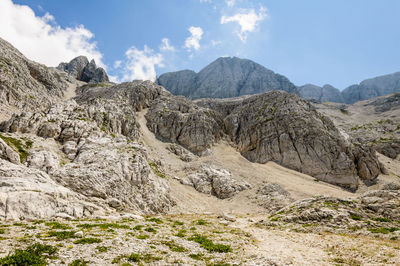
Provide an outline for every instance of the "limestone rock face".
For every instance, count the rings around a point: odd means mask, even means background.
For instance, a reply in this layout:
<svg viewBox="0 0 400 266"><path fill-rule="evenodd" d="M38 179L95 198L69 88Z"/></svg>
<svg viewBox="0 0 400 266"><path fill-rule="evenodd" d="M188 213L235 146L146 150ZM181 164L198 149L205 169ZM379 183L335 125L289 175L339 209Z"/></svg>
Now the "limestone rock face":
<svg viewBox="0 0 400 266"><path fill-rule="evenodd" d="M57 69L66 72L73 77L78 80L90 83L94 83L109 82L108 76L106 72L103 68L97 67L93 58L89 63L88 58L84 56L80 56L73 59L68 63L60 63Z"/></svg>
<svg viewBox="0 0 400 266"><path fill-rule="evenodd" d="M243 156L252 161L262 163L273 161L288 168L311 175L321 180L342 185L351 188L355 188L357 183L357 172L354 162L349 154L349 150L334 124L327 118L318 113L313 107L296 96L276 91L244 100L241 107L236 109L224 120L227 131Z"/></svg>
<svg viewBox="0 0 400 266"><path fill-rule="evenodd" d="M70 61L69 63L60 63L58 67L56 68L58 69L66 72L75 78L79 80L81 80L82 77L82 73L84 69L89 63L87 57L83 56L78 56Z"/></svg>
<svg viewBox="0 0 400 266"><path fill-rule="evenodd" d="M147 213L158 213L165 212L175 204L169 193L169 185L165 180L153 173L148 163L145 148L137 142L139 132L135 114L136 110L146 107L154 100L162 94L167 93L162 87L141 82L135 82L122 84L108 90L92 87L83 91L77 99L78 103L74 100L56 104L43 112L31 113L24 113L14 116L8 121L0 125L1 130L14 134L24 133L33 135L56 144L59 150L55 153L45 146L31 149L25 165L31 169L38 169L42 175L49 176L58 186L63 187L90 202L95 202L102 206L109 206L124 210L132 210Z"/></svg>
<svg viewBox="0 0 400 266"><path fill-rule="evenodd" d="M101 215L105 213L106 209L98 203L91 203L87 198L64 187L53 181L51 177L42 171L11 163L4 160L0 159L0 178L1 182L0 191L0 217L4 220L13 220L36 219L57 217L58 216L80 218L95 215Z"/></svg>
<svg viewBox="0 0 400 266"><path fill-rule="evenodd" d="M216 60L204 68L197 74L195 72L188 70L163 74L158 78L157 82L176 95L183 95L191 99L204 98L226 98L265 92L272 90L283 90L292 93L297 93L297 89L287 78L272 71L250 60L244 59L240 59L236 57L221 57Z"/></svg>
<svg viewBox="0 0 400 266"><path fill-rule="evenodd" d="M75 84L75 81L63 72L31 61L26 58L16 49L7 42L0 38L0 106L3 112L9 108L13 107L16 113L23 111L38 110L42 110L53 104L58 102L63 96L68 87Z"/></svg>
<svg viewBox="0 0 400 266"><path fill-rule="evenodd" d="M194 102L198 105L183 98L167 96L162 97L151 106L146 116L149 128L162 140L176 142L191 151L199 155L206 153L210 146L222 138L228 137L241 154L252 162L265 163L269 161L273 161L288 168L311 175L321 180L351 189L358 188L358 176L369 182L374 181L382 169L373 150L354 147L345 140L330 119L317 112L310 104L297 96L280 91L274 91L255 96L230 99L205 99Z"/></svg>
<svg viewBox="0 0 400 266"><path fill-rule="evenodd" d="M56 171L52 176L58 183L88 197L94 197L101 198L105 200L112 198L119 200L125 206L131 209L137 210L141 210L148 213L158 213L167 211L173 202L169 195L169 187L166 181L153 174L147 162L145 155L140 150L140 146L136 143L127 143L125 139L113 141L108 138L92 138L90 137L78 143L79 150L78 154L73 161Z"/></svg>
<svg viewBox="0 0 400 266"><path fill-rule="evenodd" d="M183 97L170 96L158 99L150 108L146 116L148 128L156 134L160 139L175 142L179 144L198 155L205 154L212 145L222 137L223 131L223 124L217 113L212 110L200 107L194 104Z"/></svg>
<svg viewBox="0 0 400 266"><path fill-rule="evenodd" d="M230 172L224 169L221 169L214 166L207 166L203 165L197 172L189 175L185 178L181 180L182 184L193 186L197 191L207 194L211 194L221 199L224 199L232 197L241 191L251 188L251 187L248 183L236 181L232 176Z"/></svg>

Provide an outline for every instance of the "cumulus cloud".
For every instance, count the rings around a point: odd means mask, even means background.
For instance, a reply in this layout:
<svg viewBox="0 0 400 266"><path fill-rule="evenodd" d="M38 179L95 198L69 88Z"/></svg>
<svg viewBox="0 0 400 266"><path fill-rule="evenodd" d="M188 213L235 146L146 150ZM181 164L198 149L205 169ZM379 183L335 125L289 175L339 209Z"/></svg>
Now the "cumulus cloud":
<svg viewBox="0 0 400 266"><path fill-rule="evenodd" d="M231 22L235 22L239 25L240 29L238 32L238 36L242 42L246 42L247 37L248 33L253 32L255 31L260 22L267 18L267 12L266 8L262 7L261 7L257 14L254 9L251 9L247 10L243 9L238 13L232 16L222 16L220 22L222 24L228 23Z"/></svg>
<svg viewBox="0 0 400 266"><path fill-rule="evenodd" d="M71 28L63 28L57 25L55 19L51 14L47 13L42 17L36 16L33 10L29 6L15 4L10 0L0 0L0 37L8 41L23 53L28 58L50 66L55 66L62 62L70 61L73 58L80 55L84 55L91 59L95 59L98 65L105 67L102 61L102 55L99 51L96 44L93 40L94 34L81 25Z"/></svg>
<svg viewBox="0 0 400 266"><path fill-rule="evenodd" d="M163 67L163 56L151 49L145 45L143 50L138 49L134 46L128 49L125 54L126 58L124 61L124 66L123 75L121 81L130 81L138 79L141 80L148 80L155 81L156 77L156 66Z"/></svg>
<svg viewBox="0 0 400 266"><path fill-rule="evenodd" d="M170 43L168 38L163 38L162 41L162 45L161 43L160 50L163 51L175 51L175 49Z"/></svg>
<svg viewBox="0 0 400 266"><path fill-rule="evenodd" d="M203 29L202 31L201 27L196 27L192 26L188 29L191 34L191 36L186 39L184 47L191 51L191 49L198 50L200 47L200 43L199 43L201 39L203 34Z"/></svg>

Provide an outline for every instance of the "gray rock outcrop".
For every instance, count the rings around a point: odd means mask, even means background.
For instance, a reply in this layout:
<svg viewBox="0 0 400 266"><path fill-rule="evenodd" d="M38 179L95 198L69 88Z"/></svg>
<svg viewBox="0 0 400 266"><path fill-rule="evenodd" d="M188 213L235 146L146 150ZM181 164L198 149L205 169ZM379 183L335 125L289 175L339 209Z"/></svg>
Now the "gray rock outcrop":
<svg viewBox="0 0 400 266"><path fill-rule="evenodd" d="M20 158L19 154L10 147L4 142L2 138L0 138L0 159L8 160L9 161L15 164L19 164L20 162Z"/></svg>
<svg viewBox="0 0 400 266"><path fill-rule="evenodd" d="M293 202L294 201L291 197L289 192L287 191L277 183L268 183L262 185L257 191L256 195L254 197L256 201L259 205L263 207L267 210L271 212L277 211Z"/></svg>
<svg viewBox="0 0 400 266"><path fill-rule="evenodd" d="M1 113L11 110L15 113L31 110L43 110L51 105L60 101L63 97L66 91L70 86L75 84L76 81L61 71L51 68L45 66L29 60L10 44L4 40L0 38L0 103Z"/></svg>
<svg viewBox="0 0 400 266"><path fill-rule="evenodd" d="M230 172L225 169L221 169L214 166L207 166L203 165L197 172L189 175L181 179L181 183L185 185L193 186L196 190L202 193L215 195L217 197L221 199L231 198L232 197L241 191L251 188L251 187L248 183L236 181L232 176Z"/></svg>
<svg viewBox="0 0 400 266"><path fill-rule="evenodd" d="M316 100L320 102L336 102L340 103L344 102L340 90L337 89L330 85L325 85L322 87L317 86L312 84L308 84L298 87L299 93L300 96L306 99L312 99Z"/></svg>
<svg viewBox="0 0 400 266"><path fill-rule="evenodd" d="M295 95L280 91L273 91L259 95L234 99L213 99L197 101L197 105L181 97L171 97L159 98L150 108L146 116L148 126L160 139L178 143L196 154L206 153L213 143L227 136L244 157L253 162L264 163L272 161L289 168L315 177L321 180L352 189L358 188L358 176L364 180L371 182L378 176L382 168L373 150L353 146L346 141L330 119L317 112L310 104Z"/></svg>
<svg viewBox="0 0 400 266"><path fill-rule="evenodd" d="M91 202L85 197L57 183L48 175L42 171L11 163L0 158L0 177L1 181L0 192L0 218L3 220L18 220L33 219L54 218L58 216L80 218L95 215L104 215L107 209L98 202Z"/></svg>
<svg viewBox="0 0 400 266"><path fill-rule="evenodd" d="M89 63L88 58L84 56L80 56L73 59L68 63L60 63L57 69L66 72L73 77L78 80L90 83L94 83L109 82L108 76L106 72L103 68L97 67L93 58Z"/></svg>
<svg viewBox="0 0 400 266"><path fill-rule="evenodd" d="M204 98L225 98L234 97L251 94L255 94L275 90L283 90L292 93L297 93L297 88L287 78L272 71L250 60L233 57L221 57L216 60L204 68L198 73L189 70L167 73L163 74L158 78L157 83L163 86L168 90L175 95L183 95L191 99Z"/></svg>
<svg viewBox="0 0 400 266"><path fill-rule="evenodd" d="M119 85L109 89L92 87L84 90L77 99L78 103L74 100L57 104L43 112L23 113L19 115L15 115L8 121L4 122L0 125L0 129L14 135L25 134L36 137L49 144L32 148L21 171L31 171L35 168L41 176L47 176L60 187L64 188L78 196L85 202L93 202L98 205L100 209L107 209L109 205L125 211L132 210L147 213L160 213L165 212L176 203L169 194L169 186L166 180L155 174L149 165L145 148L137 142L139 132L135 112L145 107L162 94L170 94L161 87L149 82L133 82ZM33 212L32 216L42 217L41 213L36 213L28 203L22 214ZM57 205L58 199L50 198L41 199L42 204L50 205L53 200ZM55 213L47 213L51 218ZM112 204L109 199L114 199Z"/></svg>

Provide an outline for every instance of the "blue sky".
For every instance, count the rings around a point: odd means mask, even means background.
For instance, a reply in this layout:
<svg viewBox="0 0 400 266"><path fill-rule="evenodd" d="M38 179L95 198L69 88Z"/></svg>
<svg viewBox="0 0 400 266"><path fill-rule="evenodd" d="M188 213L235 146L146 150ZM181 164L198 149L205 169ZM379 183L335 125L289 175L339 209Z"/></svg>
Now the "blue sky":
<svg viewBox="0 0 400 266"><path fill-rule="evenodd" d="M115 80L129 80L133 78L150 78L165 72L186 69L199 70L220 56L236 56L253 60L276 72L286 76L297 85L308 83L319 85L328 83L341 89L367 78L400 71L400 21L398 16L400 9L400 0L338 0L332 1L310 0L276 0L272 1L264 0L218 0L123 0L113 1L91 0L0 0L0 36L14 45L30 58L48 65L55 65L60 61L68 61L78 53L87 55L103 65Z"/></svg>

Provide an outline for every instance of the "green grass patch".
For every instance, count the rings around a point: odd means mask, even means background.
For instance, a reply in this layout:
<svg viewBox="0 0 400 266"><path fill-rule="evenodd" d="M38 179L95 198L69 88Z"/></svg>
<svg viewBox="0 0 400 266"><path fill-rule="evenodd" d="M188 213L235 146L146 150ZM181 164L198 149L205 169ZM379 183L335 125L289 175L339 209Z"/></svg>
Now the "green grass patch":
<svg viewBox="0 0 400 266"><path fill-rule="evenodd" d="M141 259L141 255L137 253L131 253L128 257L127 255L127 260L133 262L139 262Z"/></svg>
<svg viewBox="0 0 400 266"><path fill-rule="evenodd" d="M170 250L176 252L184 252L188 251L187 249L182 246L181 246L177 244L173 241L165 241L161 243L169 247Z"/></svg>
<svg viewBox="0 0 400 266"><path fill-rule="evenodd" d="M63 240L71 238L76 238L75 235L76 231L67 231L63 230L65 231L49 231L48 234L51 237L56 237L57 240Z"/></svg>
<svg viewBox="0 0 400 266"><path fill-rule="evenodd" d="M186 232L188 232L184 229L180 230L179 230L177 234L174 235L181 238L182 238L186 236Z"/></svg>
<svg viewBox="0 0 400 266"><path fill-rule="evenodd" d="M193 241L200 244L200 246L210 252L214 252L225 253L233 251L229 245L219 244L215 244L205 236L203 236L196 234L188 239L188 240Z"/></svg>
<svg viewBox="0 0 400 266"><path fill-rule="evenodd" d="M155 174L160 177L165 179L166 178L165 174L160 171L158 166L157 164L153 162L149 162L149 165L153 172Z"/></svg>
<svg viewBox="0 0 400 266"><path fill-rule="evenodd" d="M153 222L157 224L162 224L163 222L160 218L152 217L154 218L150 218L145 221Z"/></svg>
<svg viewBox="0 0 400 266"><path fill-rule="evenodd" d="M143 240L149 238L149 236L144 234L142 234L137 236L136 235L137 239L139 239Z"/></svg>
<svg viewBox="0 0 400 266"><path fill-rule="evenodd" d="M175 221L174 220L173 225L178 226L184 225L184 222L180 221Z"/></svg>
<svg viewBox="0 0 400 266"><path fill-rule="evenodd" d="M72 243L77 244L86 244L101 243L102 241L102 240L98 238L94 238L90 237L88 238L82 238L77 240Z"/></svg>
<svg viewBox="0 0 400 266"><path fill-rule="evenodd" d="M200 219L196 221L196 224L199 225L207 225L208 223L208 221L201 219Z"/></svg>
<svg viewBox="0 0 400 266"><path fill-rule="evenodd" d="M34 265L38 266L47 265L46 259L51 257L57 252L57 248L50 245L45 245L40 243L36 243L31 245L24 250L16 249L13 254L0 259L0 265L12 265L17 266L22 265L20 266L27 265Z"/></svg>
<svg viewBox="0 0 400 266"><path fill-rule="evenodd" d="M382 227L378 227L380 228L368 228L368 232L369 231L372 233L377 233L386 234L397 231L400 229L395 227L388 228Z"/></svg>
<svg viewBox="0 0 400 266"><path fill-rule="evenodd" d="M143 230L147 232L156 233L157 232L156 229L155 229L151 227L148 227Z"/></svg>
<svg viewBox="0 0 400 266"><path fill-rule="evenodd" d="M71 227L67 225L59 223L60 222L46 222L45 225L51 227L51 229L71 229Z"/></svg>
<svg viewBox="0 0 400 266"><path fill-rule="evenodd" d="M199 253L195 254L189 254L189 257L195 260L203 260L204 256L203 254Z"/></svg>
<svg viewBox="0 0 400 266"><path fill-rule="evenodd" d="M374 217L376 218L371 218L371 220L381 222L392 222L392 220L382 217Z"/></svg>
<svg viewBox="0 0 400 266"><path fill-rule="evenodd" d="M25 162L26 158L28 157L29 153L27 150L32 146L32 143L24 144L21 140L6 136L0 134L0 138L9 146L19 153L20 157L20 161L21 163Z"/></svg>
<svg viewBox="0 0 400 266"><path fill-rule="evenodd" d="M350 214L350 218L354 220L355 220L359 221L363 218L355 214Z"/></svg>
<svg viewBox="0 0 400 266"><path fill-rule="evenodd" d="M145 226L143 225L135 225L137 226L133 227L133 230L138 230L139 231Z"/></svg>
<svg viewBox="0 0 400 266"><path fill-rule="evenodd" d="M108 251L109 247L103 246L97 246L96 249L98 252L103 253Z"/></svg>

